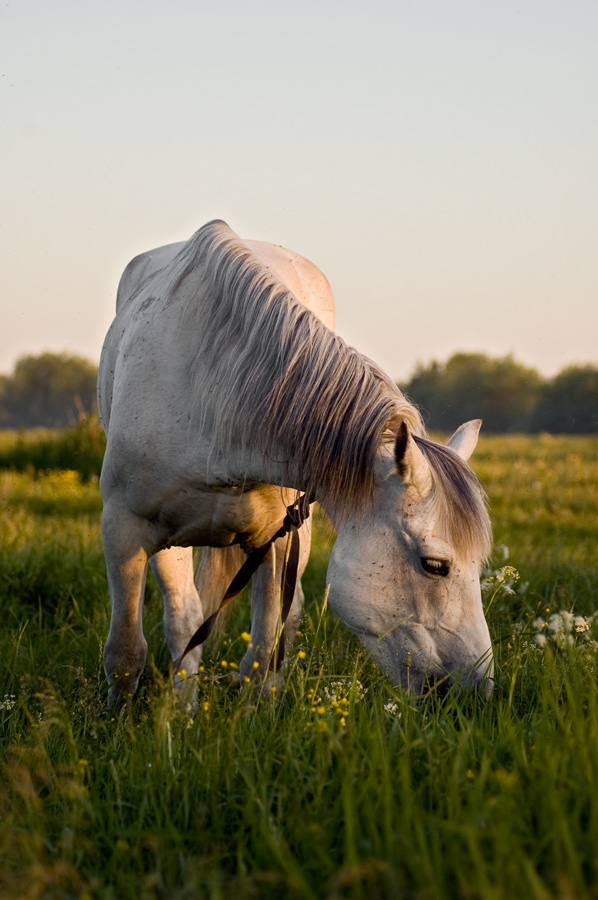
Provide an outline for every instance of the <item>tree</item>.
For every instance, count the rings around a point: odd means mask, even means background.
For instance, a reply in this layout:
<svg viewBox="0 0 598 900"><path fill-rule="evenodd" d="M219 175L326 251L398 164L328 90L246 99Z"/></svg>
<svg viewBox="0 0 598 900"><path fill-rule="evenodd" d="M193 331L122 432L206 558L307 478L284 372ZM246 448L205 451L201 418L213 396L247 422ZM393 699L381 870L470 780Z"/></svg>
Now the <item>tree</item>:
<svg viewBox="0 0 598 900"><path fill-rule="evenodd" d="M585 434L598 432L598 368L590 365L584 366L570 366L563 370L554 378L544 385L540 401L530 417L529 426L531 431L545 431L555 433L570 433Z"/></svg>
<svg viewBox="0 0 598 900"><path fill-rule="evenodd" d="M95 407L97 366L82 357L47 352L37 356L24 356L17 361L12 377L8 376L0 387L0 424L4 427L63 426L75 423L82 415L91 413Z"/></svg>
<svg viewBox="0 0 598 900"><path fill-rule="evenodd" d="M451 432L466 420L474 418L483 418L485 432L513 432L525 429L530 415L539 401L542 389L542 379L538 372L515 361L511 355L501 358L491 358L481 353L455 353L444 365L435 360L427 366L419 365L409 383L403 386L404 391L422 410L430 428Z"/></svg>

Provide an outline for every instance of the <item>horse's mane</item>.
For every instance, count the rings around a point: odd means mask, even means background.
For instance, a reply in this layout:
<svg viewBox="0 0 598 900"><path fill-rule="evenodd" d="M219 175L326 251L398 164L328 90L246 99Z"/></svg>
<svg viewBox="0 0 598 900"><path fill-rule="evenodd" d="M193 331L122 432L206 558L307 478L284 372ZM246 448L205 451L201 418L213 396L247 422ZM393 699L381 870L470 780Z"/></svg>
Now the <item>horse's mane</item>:
<svg viewBox="0 0 598 900"><path fill-rule="evenodd" d="M231 445L233 438L248 450L257 445L266 454L276 451L303 474L304 486L324 504L332 502L340 519L370 499L374 488L374 462L382 442L392 440L402 420L414 435L423 435L424 429L420 414L379 366L350 347L295 297L223 221L213 221L204 226L191 237L169 266L166 294L175 293L184 280L200 270L201 282L198 298L192 293L202 315L195 337L198 342L189 384L196 397L203 397L217 385L217 401L211 411L214 452ZM457 511L471 516L470 535L488 533L479 506L485 507L480 490L473 491L472 474L451 473L429 441L421 441L436 476L441 509L454 499Z"/></svg>

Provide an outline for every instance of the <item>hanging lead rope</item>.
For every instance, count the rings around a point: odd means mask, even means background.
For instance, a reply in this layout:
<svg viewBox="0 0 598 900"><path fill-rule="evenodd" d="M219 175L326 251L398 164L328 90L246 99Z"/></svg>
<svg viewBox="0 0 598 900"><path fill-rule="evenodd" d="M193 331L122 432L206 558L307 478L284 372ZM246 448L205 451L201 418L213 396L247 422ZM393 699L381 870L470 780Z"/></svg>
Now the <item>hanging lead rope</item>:
<svg viewBox="0 0 598 900"><path fill-rule="evenodd" d="M288 534L290 545L287 551L282 583L282 605L281 616L282 626L275 663L271 662L270 667L278 670L284 658L284 626L292 604L297 577L300 544L298 531L309 515L310 505L314 500L303 493L288 507L281 528L264 544L252 551L231 582L217 610L206 619L193 635L175 666L175 672L179 671L184 657L192 650L204 643L210 634L220 613L243 589L264 560L275 541Z"/></svg>

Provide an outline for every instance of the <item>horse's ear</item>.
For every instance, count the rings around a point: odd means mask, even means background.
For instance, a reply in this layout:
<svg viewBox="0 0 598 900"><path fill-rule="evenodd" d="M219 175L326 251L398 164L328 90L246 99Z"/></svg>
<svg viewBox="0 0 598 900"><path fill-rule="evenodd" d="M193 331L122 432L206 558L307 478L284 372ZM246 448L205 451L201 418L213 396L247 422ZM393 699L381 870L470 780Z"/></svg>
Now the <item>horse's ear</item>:
<svg viewBox="0 0 598 900"><path fill-rule="evenodd" d="M432 478L429 464L413 438L404 422L401 422L396 434L395 443L395 458L399 475L405 484L414 488L422 499L428 494L432 486Z"/></svg>
<svg viewBox="0 0 598 900"><path fill-rule="evenodd" d="M447 443L447 446L455 452L465 461L469 460L477 444L479 433L482 423L482 419L475 419L465 423L458 428Z"/></svg>

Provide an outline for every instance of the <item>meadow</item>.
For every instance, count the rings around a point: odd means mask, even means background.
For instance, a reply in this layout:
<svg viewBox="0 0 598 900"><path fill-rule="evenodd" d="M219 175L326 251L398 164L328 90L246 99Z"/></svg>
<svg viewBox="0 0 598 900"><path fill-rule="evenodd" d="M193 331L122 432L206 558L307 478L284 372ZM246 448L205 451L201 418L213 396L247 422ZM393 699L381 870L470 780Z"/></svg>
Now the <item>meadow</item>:
<svg viewBox="0 0 598 900"><path fill-rule="evenodd" d="M413 699L389 683L325 604L326 563L333 537L324 517L318 516L311 561L304 580L308 600L301 631L291 655L285 691L276 704L256 705L238 689L235 669L243 653L248 617L247 598L240 600L224 635L207 647L196 715L174 703L161 627L161 600L153 580L147 579L144 619L150 654L140 690L131 711L111 718L105 711L106 687L100 658L110 615L100 535L101 504L95 471L81 446L69 468L41 471L40 457L27 457L28 436L20 437L21 466L14 465L16 435L0 440L0 490L0 740L0 897L32 900L249 898L473 900L598 898L598 438L483 437L472 461L490 497L496 548L484 576L484 599L496 654L498 684L490 702L451 691L445 698Z"/></svg>

